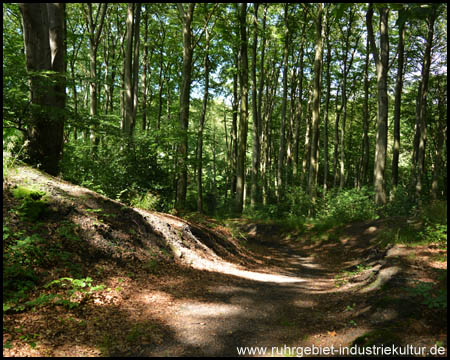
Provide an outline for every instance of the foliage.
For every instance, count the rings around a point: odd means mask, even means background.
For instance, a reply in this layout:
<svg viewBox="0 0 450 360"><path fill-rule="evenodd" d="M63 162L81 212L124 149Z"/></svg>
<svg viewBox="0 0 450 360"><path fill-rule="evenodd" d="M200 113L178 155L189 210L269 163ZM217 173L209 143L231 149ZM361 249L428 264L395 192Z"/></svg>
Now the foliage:
<svg viewBox="0 0 450 360"><path fill-rule="evenodd" d="M23 135L18 131L14 129L3 129L3 178L6 179L11 171L15 166L22 155L24 148L28 145L28 141L23 141Z"/></svg>
<svg viewBox="0 0 450 360"><path fill-rule="evenodd" d="M322 206L317 213L317 218L324 222L340 224L373 219L377 219L377 208L373 201L374 194L373 190L367 187L364 187L360 189L351 189L339 191L331 191L326 194Z"/></svg>
<svg viewBox="0 0 450 360"><path fill-rule="evenodd" d="M149 191L146 192L146 193L142 195L138 195L135 197L131 198L130 203L130 205L147 210L156 210L159 208L160 202L160 196L154 194Z"/></svg>
<svg viewBox="0 0 450 360"><path fill-rule="evenodd" d="M23 220L26 220L31 222L35 222L48 212L48 203L45 199L41 199L45 194L45 192L33 190L19 186L15 189L12 190L13 196L22 200L21 205L17 208L17 212Z"/></svg>
<svg viewBox="0 0 450 360"><path fill-rule="evenodd" d="M153 138L145 137L135 137L132 142L125 143L126 138L118 137L109 137L104 141L103 146L99 146L94 157L91 148L80 139L71 145L66 145L64 158L62 162L62 168L65 179L77 184L84 186L112 198L116 198L128 204L147 206L154 210L167 211L171 204L167 172L159 163L157 146Z"/></svg>
<svg viewBox="0 0 450 360"><path fill-rule="evenodd" d="M348 283L349 279L355 276L360 274L366 270L370 269L371 267L372 266L362 264L358 264L353 270L344 270L335 276L335 287L339 287Z"/></svg>
<svg viewBox="0 0 450 360"><path fill-rule="evenodd" d="M420 281L415 281L415 286L413 287L406 288L407 292L412 296L422 297L422 303L431 309L447 309L447 291L446 280L444 287L434 285L433 283ZM446 279L446 272L445 277Z"/></svg>
<svg viewBox="0 0 450 360"><path fill-rule="evenodd" d="M392 188L390 195L391 199L382 210L383 214L387 216L409 216L415 208L416 204L414 197L410 192L408 188L404 186L399 186L393 189Z"/></svg>

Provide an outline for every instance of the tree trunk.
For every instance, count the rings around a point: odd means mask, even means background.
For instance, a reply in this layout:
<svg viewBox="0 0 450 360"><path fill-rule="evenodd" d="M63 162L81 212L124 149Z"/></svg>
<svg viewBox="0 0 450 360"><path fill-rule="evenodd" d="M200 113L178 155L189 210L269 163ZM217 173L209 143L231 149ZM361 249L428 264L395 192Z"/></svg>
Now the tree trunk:
<svg viewBox="0 0 450 360"><path fill-rule="evenodd" d="M177 192L175 208L179 211L184 210L185 206L187 189L187 166L188 144L188 133L190 94L192 67L192 59L193 53L191 24L192 24L193 15L195 4L190 2L186 11L182 3L177 3L178 8L182 19L183 37L183 57L182 80L180 91L180 105L179 122L181 134L181 138L178 147L178 159L177 170L178 174L177 185Z"/></svg>
<svg viewBox="0 0 450 360"><path fill-rule="evenodd" d="M398 60L397 75L395 92L394 115L394 144L393 149L392 172L392 183L393 187L397 187L398 183L398 165L399 161L400 139L400 126L401 104L401 100L403 84L403 77L404 55L404 45L405 27L403 22L399 24L399 41L397 50L398 56ZM403 13L399 12L399 17Z"/></svg>
<svg viewBox="0 0 450 360"><path fill-rule="evenodd" d="M343 78L342 93L342 105L341 109L343 109L342 119L341 126L341 134L340 143L341 147L340 158L340 177L339 188L342 189L344 188L346 175L345 166L345 132L347 116L347 104L348 100L347 93L347 83L348 75L352 66L353 58L355 50L353 50L350 61L348 60L348 56L350 45L350 38L352 29L352 25L354 16L354 12L352 10L349 15L349 18L347 26L347 31L345 37L344 64ZM344 35L342 28L341 29L342 35ZM356 43L355 48L356 50L357 45Z"/></svg>
<svg viewBox="0 0 450 360"><path fill-rule="evenodd" d="M374 176L375 202L378 206L386 203L385 175L385 171L387 147L387 132L388 110L387 79L389 49L388 26L388 19L389 9L384 7L379 9L380 17L380 52L377 48L374 37L372 24L373 6L371 3L368 10L366 19L367 21L368 35L376 65L377 73L377 93L378 99L377 122L376 148L375 153Z"/></svg>
<svg viewBox="0 0 450 360"><path fill-rule="evenodd" d="M208 99L209 87L209 40L210 42L208 28L206 27L205 53L204 64L204 72L205 80L203 101L198 134L197 159L198 164L197 175L197 209L201 214L203 211L202 171L203 164L202 160L203 150L203 132L206 115ZM214 173L215 175L215 168Z"/></svg>
<svg viewBox="0 0 450 360"><path fill-rule="evenodd" d="M446 141L447 127L446 116L446 108L445 104L446 98L446 82L443 87L439 81L438 86L439 90L438 111L438 123L435 136L436 140L436 145L433 160L432 187L431 191L432 197L435 201L438 197L439 179L442 169L447 167L442 165L442 153L444 141Z"/></svg>
<svg viewBox="0 0 450 360"><path fill-rule="evenodd" d="M66 96L65 91L65 56L66 52L64 34L65 5L60 3L21 3L19 6L23 19L24 42L26 54L26 66L30 76L31 104L32 104L31 119L27 132L29 142L26 150L28 163L41 169L52 175L57 175L59 171L59 160L61 159L63 144L64 114ZM51 77L54 83L47 80L45 75L43 76L39 73L51 70L55 72Z"/></svg>
<svg viewBox="0 0 450 360"><path fill-rule="evenodd" d="M239 133L238 154L236 174L237 174L236 191L236 204L235 209L236 213L241 214L243 209L243 200L245 180L245 168L246 148L248 124L248 67L247 44L247 28L246 24L247 4L242 2L240 13L240 37L241 41L240 46L241 61L240 76L241 98L241 106L239 128Z"/></svg>
<svg viewBox="0 0 450 360"><path fill-rule="evenodd" d="M96 65L98 47L106 13L107 5L106 3L97 5L99 6L94 22L94 18L91 3L87 3L88 14L86 14L89 31L89 40L90 46L89 50L90 78L90 116L94 118L97 114L98 97L97 76L97 69ZM93 140L94 145L92 149L95 155L99 140L97 134L98 125L95 122L91 135L91 140ZM97 21L100 13L100 22L98 25Z"/></svg>
<svg viewBox="0 0 450 360"><path fill-rule="evenodd" d="M326 61L327 65L326 78L326 98L325 102L324 123L324 172L323 187L324 195L327 191L328 171L329 164L328 135L329 107L331 87L330 71L331 59L331 51L329 39L330 35L330 29L329 18L328 9L327 7L326 26L326 34L327 52Z"/></svg>
<svg viewBox="0 0 450 360"><path fill-rule="evenodd" d="M137 97L138 81L139 43L140 4L128 3L127 26L127 33L126 48L124 64L125 96L125 112L123 124L123 132L129 136L132 136L136 121Z"/></svg>
<svg viewBox="0 0 450 360"><path fill-rule="evenodd" d="M358 182L358 186L359 188L367 183L367 174L369 162L369 139L368 135L369 125L369 80L368 72L370 47L369 39L367 37L366 46L366 55L364 69L364 91L363 114L363 138L362 151L359 181Z"/></svg>
<svg viewBox="0 0 450 360"><path fill-rule="evenodd" d="M297 182L299 159L299 151L300 125L303 114L302 110L303 94L303 86L304 64L304 50L306 30L306 23L307 25L306 16L306 12L305 12L303 21L302 32L302 36L303 40L301 41L299 59L299 80L298 93L299 93L297 103L296 117L294 141L294 152L293 175Z"/></svg>
<svg viewBox="0 0 450 360"><path fill-rule="evenodd" d="M302 162L302 171L300 181L301 186L304 186L305 179L308 180L309 178L308 172L310 167L311 145L311 123L309 113L310 113L311 103L313 95L312 91L313 87L311 86L308 97L308 100L305 115L306 128L305 133L305 139L304 154Z"/></svg>
<svg viewBox="0 0 450 360"><path fill-rule="evenodd" d="M336 97L336 102L335 111L336 115L335 124L334 144L333 159L333 188L336 188L339 177L339 173L337 167L338 160L339 138L339 124L342 107L342 105L338 111L338 104L339 92L340 88L338 88L338 91Z"/></svg>
<svg viewBox="0 0 450 360"><path fill-rule="evenodd" d="M253 146L251 186L251 206L253 207L260 202L259 172L260 158L260 126L259 122L260 118L258 114L256 70L257 64L257 58L258 26L258 10L259 4L254 2L254 19L253 24L254 28L252 50L252 106L253 128Z"/></svg>
<svg viewBox="0 0 450 360"><path fill-rule="evenodd" d="M280 141L277 172L277 183L278 181L277 196L278 202L280 203L284 194L284 184L283 173L285 153L285 135L286 113L287 104L288 82L288 74L289 66L288 62L289 52L289 37L288 14L288 3L286 3L284 10L284 20L285 24L284 39L284 47L283 70L283 94L282 101L281 118Z"/></svg>
<svg viewBox="0 0 450 360"><path fill-rule="evenodd" d="M236 171L237 167L238 147L237 135L238 111L239 107L238 88L238 74L235 72L233 75L233 92L232 115L231 140L231 145L230 143L231 151L231 167L232 171L231 188L231 194L235 196L236 192L237 173ZM239 66L239 59L236 48L234 51L234 60L237 69Z"/></svg>
<svg viewBox="0 0 450 360"><path fill-rule="evenodd" d="M316 21L316 46L315 50L314 73L313 98L312 119L311 129L312 133L311 138L310 167L308 185L308 190L314 204L316 197L316 178L318 167L318 148L319 132L320 110L321 80L322 59L323 53L323 36L322 16L323 10L322 3L319 3L319 6Z"/></svg>
<svg viewBox="0 0 450 360"><path fill-rule="evenodd" d="M425 170L425 149L427 137L427 129L426 125L427 111L427 100L429 76L431 61L431 53L434 31L434 24L437 14L435 5L433 5L433 11L428 21L428 32L422 69L420 93L419 98L418 125L417 129L419 133L418 137L417 158L417 164L415 174L416 183L415 184L416 196L418 199L422 191L422 180Z"/></svg>

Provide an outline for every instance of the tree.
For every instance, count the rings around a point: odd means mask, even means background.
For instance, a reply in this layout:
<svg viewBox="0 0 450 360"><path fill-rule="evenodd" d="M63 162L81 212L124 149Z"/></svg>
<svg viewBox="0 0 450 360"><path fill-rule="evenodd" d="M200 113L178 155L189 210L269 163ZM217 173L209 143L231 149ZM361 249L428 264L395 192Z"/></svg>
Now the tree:
<svg viewBox="0 0 450 360"><path fill-rule="evenodd" d="M398 54L398 58L397 75L395 93L394 116L394 145L393 149L392 170L392 183L395 188L398 184L398 168L400 145L400 127L401 105L401 101L403 85L404 50L405 22L400 20L399 25L399 36L397 52ZM399 13L399 20L403 13L401 10Z"/></svg>
<svg viewBox="0 0 450 360"><path fill-rule="evenodd" d="M210 35L207 22L205 28L206 29L205 36L205 45L204 68L204 93L198 133L197 155L198 159L197 180L197 209L199 212L203 212L203 195L202 180L203 158L203 133L205 121L208 102L209 90L209 76L210 68L209 51Z"/></svg>
<svg viewBox="0 0 450 360"><path fill-rule="evenodd" d="M324 170L323 189L325 194L327 190L328 168L329 155L328 144L329 138L328 133L329 113L329 109L331 86L330 70L331 62L331 50L330 43L329 39L331 35L330 33L330 29L329 8L327 8L326 22L325 29L327 49L326 62L327 66L326 75L326 95L324 117Z"/></svg>
<svg viewBox="0 0 450 360"><path fill-rule="evenodd" d="M367 173L369 165L369 99L369 62L370 46L369 39L367 39L366 44L366 54L364 66L364 88L363 113L362 115L363 119L363 131L362 148L362 152L360 160L360 169L358 182L357 187L361 187L362 185L366 184L367 178Z"/></svg>
<svg viewBox="0 0 450 360"><path fill-rule="evenodd" d="M189 3L186 9L183 3L177 3L179 13L182 20L183 48L183 56L182 79L180 89L180 104L179 121L181 141L178 145L178 159L177 170L178 172L176 202L175 206L177 210L184 210L185 206L187 189L187 172L188 138L187 132L188 130L189 116L190 94L192 70L193 45L192 42L192 31L191 27L195 5L194 3Z"/></svg>
<svg viewBox="0 0 450 360"><path fill-rule="evenodd" d="M238 214L242 213L243 207L243 200L245 180L245 167L247 138L248 122L248 65L247 42L247 28L246 24L247 8L247 4L242 2L240 9L239 17L240 29L240 78L241 100L241 105L239 126L238 153L236 172L236 187L235 210Z"/></svg>
<svg viewBox="0 0 450 360"><path fill-rule="evenodd" d="M125 100L124 116L122 129L126 135L131 136L136 122L136 117L138 97L138 80L139 58L139 31L141 4L129 3L128 7L126 23L127 25L127 30L126 49L124 63Z"/></svg>
<svg viewBox="0 0 450 360"><path fill-rule="evenodd" d="M94 20L92 4L87 2L86 7L83 7L84 12L88 29L88 34L90 47L89 50L90 88L90 114L92 118L97 115L98 101L97 70L97 53L106 13L107 3L99 4L98 10ZM94 141L96 146L98 143L98 137ZM89 132L87 129L85 136L88 137ZM96 124L93 128L97 128ZM87 6L87 12L85 11Z"/></svg>
<svg viewBox="0 0 450 360"><path fill-rule="evenodd" d="M377 129L375 154L374 175L375 201L377 205L386 204L385 171L387 148L387 132L388 110L387 79L389 48L388 25L388 19L389 9L385 7L379 7L380 23L379 22L380 43L380 49L377 48L375 41L372 22L373 12L373 4L369 4L366 19L369 42L370 40L372 54L376 65L377 75L377 97L378 101L377 116Z"/></svg>
<svg viewBox="0 0 450 360"><path fill-rule="evenodd" d="M288 62L289 54L289 34L288 11L288 3L286 3L284 9L284 40L283 75L283 95L282 100L281 119L280 138L280 142L278 160L277 175L278 187L277 192L278 202L281 202L281 200L284 195L284 184L283 173L285 152L286 134L285 136L286 114L287 103L288 85L288 76L289 66Z"/></svg>
<svg viewBox="0 0 450 360"><path fill-rule="evenodd" d="M428 31L426 39L426 44L421 73L421 80L419 89L417 109L418 109L416 122L418 125L416 128L416 136L418 140L415 151L417 155L415 166L415 183L416 197L420 196L422 189L422 179L425 169L425 149L427 137L427 128L426 124L427 112L427 101L429 77L431 62L431 52L433 40L434 29L434 25L437 15L437 4L432 4L431 11L427 20L428 27Z"/></svg>
<svg viewBox="0 0 450 360"><path fill-rule="evenodd" d="M260 202L259 170L260 164L260 149L261 117L259 113L261 110L259 105L258 107L258 98L259 94L262 90L257 91L256 69L257 67L257 53L258 31L258 10L259 4L254 2L253 32L252 57L252 68L251 72L252 80L252 106L253 128L253 145L252 168L251 206L254 206ZM264 48L262 49L261 62L263 63L264 60ZM261 71L263 67L262 63Z"/></svg>
<svg viewBox="0 0 450 360"><path fill-rule="evenodd" d="M26 57L26 65L30 78L31 107L32 111L27 133L29 142L27 148L27 160L30 164L40 167L49 174L57 175L59 171L59 166L63 145L64 113L66 96L65 91L65 55L66 51L64 33L65 4L59 3L20 3L20 8L23 19L23 28Z"/></svg>
<svg viewBox="0 0 450 360"><path fill-rule="evenodd" d="M353 61L356 48L356 45L353 50L349 61L348 54L350 50L350 38L352 30L352 26L354 15L354 9L351 9L347 26L347 31L345 35L345 47L344 51L343 72L342 95L342 100L341 111L343 111L342 115L341 132L340 142L341 146L340 159L340 177L339 188L342 189L344 188L346 176L345 165L345 134L347 115L348 91L347 81L348 79L348 75L352 66ZM344 32L341 27L341 33L344 38Z"/></svg>
<svg viewBox="0 0 450 360"><path fill-rule="evenodd" d="M316 22L316 44L315 49L314 72L313 95L312 121L311 126L311 141L310 164L308 187L313 202L315 202L316 194L316 177L318 170L318 144L319 134L320 108L321 82L322 63L323 51L323 38L324 36L323 31L324 29L322 25L323 11L322 3L319 3L318 6Z"/></svg>

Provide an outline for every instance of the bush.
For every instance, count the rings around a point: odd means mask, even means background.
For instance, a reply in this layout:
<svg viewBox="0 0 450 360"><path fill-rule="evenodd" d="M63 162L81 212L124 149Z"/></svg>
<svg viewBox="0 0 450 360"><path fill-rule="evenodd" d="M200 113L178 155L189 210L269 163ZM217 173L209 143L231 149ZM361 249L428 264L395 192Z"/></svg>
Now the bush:
<svg viewBox="0 0 450 360"><path fill-rule="evenodd" d="M313 207L311 196L307 194L305 190L301 188L296 186L292 186L287 189L285 196L285 200L283 203L285 208L284 212L291 216L301 216L299 217L307 216L310 211L316 209L312 209L312 205Z"/></svg>
<svg viewBox="0 0 450 360"><path fill-rule="evenodd" d="M384 214L388 216L409 216L415 208L417 202L414 200L414 196L409 193L407 187L398 186L398 187L391 190L390 199L391 199L385 206L383 210Z"/></svg>
<svg viewBox="0 0 450 360"><path fill-rule="evenodd" d="M143 195L138 195L134 197L130 200L130 204L135 207L141 208L145 210L150 210L154 211L158 210L160 203L160 197L157 195L153 194L149 191L148 191Z"/></svg>
<svg viewBox="0 0 450 360"><path fill-rule="evenodd" d="M158 160L158 150L155 140L149 137L136 136L131 143L126 138L118 136L110 136L105 138L94 154L90 144L86 144L83 140L78 140L67 143L64 150L64 157L61 163L62 174L65 180L81 185L111 198L118 199L130 205L133 200L134 204L140 203L144 206L151 206L154 210L168 211L171 202L172 188L171 178L168 174L168 169L170 162ZM158 198L152 200L149 193Z"/></svg>
<svg viewBox="0 0 450 360"><path fill-rule="evenodd" d="M345 223L374 219L378 217L377 212L377 208L374 202L374 191L366 187L359 189L353 189L338 191L331 191L327 193L321 207L317 213L317 217L326 222Z"/></svg>

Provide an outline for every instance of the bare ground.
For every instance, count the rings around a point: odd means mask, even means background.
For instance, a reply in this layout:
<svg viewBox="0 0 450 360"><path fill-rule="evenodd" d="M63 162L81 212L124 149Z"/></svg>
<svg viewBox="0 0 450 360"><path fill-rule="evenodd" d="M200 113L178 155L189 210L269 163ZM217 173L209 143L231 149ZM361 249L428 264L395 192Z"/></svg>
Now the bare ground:
<svg viewBox="0 0 450 360"><path fill-rule="evenodd" d="M378 234L402 219L388 219L350 224L322 240L312 239L309 233L286 232L274 225L256 224L237 218L234 223L246 236L246 240L233 238L229 229L213 220L199 217L195 223L170 215L129 208L95 193L26 168L21 168L3 187L3 217L10 228L30 231L36 224L24 223L10 210L17 206L17 200L11 196L9 190L18 184L37 187L49 193L51 208L41 226L48 242L63 241L73 255L72 262L80 265L80 275L92 277L96 283L106 284L107 288L82 299L79 306L71 309L56 304L22 312L4 314L3 356L238 356L238 347L268 347L266 356L299 355L290 352L294 347L321 346L380 345L423 346L428 349L437 344L447 347L447 309L430 309L405 290L417 280L435 283L447 264L435 259L443 251L434 246L408 247L399 245L386 249L377 248L375 240ZM50 264L43 264L42 285L55 278L70 275L67 264ZM66 221L76 225L77 242L68 242L58 230ZM29 346L32 338L36 346Z"/></svg>

